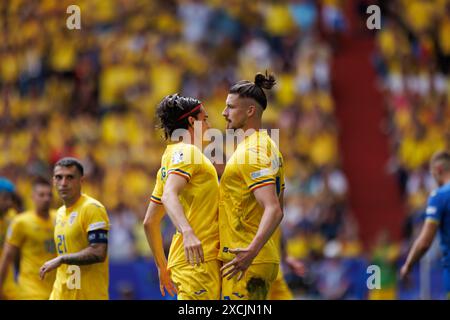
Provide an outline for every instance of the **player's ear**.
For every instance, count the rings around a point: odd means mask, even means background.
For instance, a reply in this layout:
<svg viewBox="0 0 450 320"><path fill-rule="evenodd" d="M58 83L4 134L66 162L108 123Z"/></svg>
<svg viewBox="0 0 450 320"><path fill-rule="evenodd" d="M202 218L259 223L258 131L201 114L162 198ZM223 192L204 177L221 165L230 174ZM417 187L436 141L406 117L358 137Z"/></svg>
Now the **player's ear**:
<svg viewBox="0 0 450 320"><path fill-rule="evenodd" d="M197 120L192 116L189 116L188 119L189 126L192 127L194 126L194 122Z"/></svg>
<svg viewBox="0 0 450 320"><path fill-rule="evenodd" d="M442 165L438 164L435 165L435 170L438 176L439 174L439 176L442 175L443 171Z"/></svg>
<svg viewBox="0 0 450 320"><path fill-rule="evenodd" d="M256 106L254 105L250 105L247 110L247 114L249 118L250 117L253 116L256 112Z"/></svg>

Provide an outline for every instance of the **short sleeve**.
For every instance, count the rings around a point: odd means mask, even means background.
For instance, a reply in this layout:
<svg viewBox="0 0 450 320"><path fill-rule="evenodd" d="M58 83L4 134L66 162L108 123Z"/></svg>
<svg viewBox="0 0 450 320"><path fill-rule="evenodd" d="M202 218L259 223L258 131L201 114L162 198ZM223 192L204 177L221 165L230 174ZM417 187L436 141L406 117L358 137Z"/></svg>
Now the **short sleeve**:
<svg viewBox="0 0 450 320"><path fill-rule="evenodd" d="M150 200L155 203L161 205L162 205L162 201L161 200L163 192L162 172L162 168L160 168L157 174L155 186L152 193L151 198Z"/></svg>
<svg viewBox="0 0 450 320"><path fill-rule="evenodd" d="M425 219L440 223L442 216L443 209L443 205L440 200L439 198L439 194L435 191L429 196L427 206L425 212Z"/></svg>
<svg viewBox="0 0 450 320"><path fill-rule="evenodd" d="M171 156L168 167L166 168L167 172L167 175L176 174L183 177L189 182L196 170L201 164L203 160L203 156L200 150L196 146L188 144L183 144L174 149Z"/></svg>
<svg viewBox="0 0 450 320"><path fill-rule="evenodd" d="M82 221L85 232L88 232L98 230L109 230L110 226L109 219L105 208L101 205L94 203L90 203L84 211L84 215Z"/></svg>
<svg viewBox="0 0 450 320"><path fill-rule="evenodd" d="M244 181L247 187L251 192L261 187L272 184L277 184L278 194L285 179L281 179L279 175L281 168L281 158L274 156L269 156L266 150L255 147L251 147L245 150L245 163L238 166L239 167Z"/></svg>
<svg viewBox="0 0 450 320"><path fill-rule="evenodd" d="M21 247L23 243L25 240L25 236L24 232L25 228L22 224L20 220L16 218L17 219L13 219L8 228L6 240L7 243L12 245L16 247Z"/></svg>

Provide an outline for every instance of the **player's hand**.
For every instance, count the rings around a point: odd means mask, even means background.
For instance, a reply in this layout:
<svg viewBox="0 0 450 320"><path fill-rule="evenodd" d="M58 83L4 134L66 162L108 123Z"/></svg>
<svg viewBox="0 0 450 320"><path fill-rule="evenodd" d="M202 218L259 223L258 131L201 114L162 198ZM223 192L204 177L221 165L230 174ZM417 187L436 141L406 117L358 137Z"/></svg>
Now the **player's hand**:
<svg viewBox="0 0 450 320"><path fill-rule="evenodd" d="M56 269L62 264L62 260L61 256L59 256L55 258L46 262L40 269L39 275L41 280L42 280L45 278L45 274L52 271L52 270Z"/></svg>
<svg viewBox="0 0 450 320"><path fill-rule="evenodd" d="M160 285L160 291L163 297L164 295L165 297L165 289L172 297L177 293L177 289L173 282L172 281L170 276L170 272L171 271L166 268L158 268L158 273Z"/></svg>
<svg viewBox="0 0 450 320"><path fill-rule="evenodd" d="M238 281L242 279L245 273L251 264L256 255L254 252L246 248L247 249L236 248L238 249L229 249L228 252L236 255L234 259L224 265L220 270L224 278L228 276L227 280L229 280L238 274Z"/></svg>
<svg viewBox="0 0 450 320"><path fill-rule="evenodd" d="M184 246L185 256L187 260L192 266L197 265L204 262L204 255L201 242L196 236L192 230L190 230L183 233L183 240Z"/></svg>
<svg viewBox="0 0 450 320"><path fill-rule="evenodd" d="M292 271L296 276L303 277L306 273L307 269L304 263L293 257L289 256L287 257L286 257L285 261L287 265Z"/></svg>
<svg viewBox="0 0 450 320"><path fill-rule="evenodd" d="M404 264L400 270L400 279L401 281L405 280L410 271L410 267L409 266L405 264L405 266Z"/></svg>

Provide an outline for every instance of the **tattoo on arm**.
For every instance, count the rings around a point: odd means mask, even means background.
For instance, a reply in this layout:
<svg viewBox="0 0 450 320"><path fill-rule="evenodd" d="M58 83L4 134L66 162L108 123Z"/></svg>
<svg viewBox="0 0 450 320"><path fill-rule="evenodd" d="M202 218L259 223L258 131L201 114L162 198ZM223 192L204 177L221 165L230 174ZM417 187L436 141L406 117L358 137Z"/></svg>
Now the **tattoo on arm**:
<svg viewBox="0 0 450 320"><path fill-rule="evenodd" d="M65 264L76 265L86 265L98 263L104 261L104 259L103 254L99 254L99 250L106 250L103 248L95 248L90 246L76 253L64 255L62 258L62 262Z"/></svg>

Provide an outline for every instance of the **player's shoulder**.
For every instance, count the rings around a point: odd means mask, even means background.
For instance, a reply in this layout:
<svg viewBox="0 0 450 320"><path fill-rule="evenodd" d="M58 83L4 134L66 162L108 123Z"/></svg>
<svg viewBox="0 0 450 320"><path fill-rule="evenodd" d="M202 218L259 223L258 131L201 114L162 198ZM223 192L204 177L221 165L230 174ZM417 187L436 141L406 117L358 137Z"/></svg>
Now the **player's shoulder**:
<svg viewBox="0 0 450 320"><path fill-rule="evenodd" d="M99 201L94 198L89 196L85 194L83 194L82 197L84 198L81 206L81 210L87 210L96 208L101 209L105 209L104 205Z"/></svg>
<svg viewBox="0 0 450 320"><path fill-rule="evenodd" d="M435 201L446 201L450 199L450 183L433 190L430 194L430 199L432 199Z"/></svg>
<svg viewBox="0 0 450 320"><path fill-rule="evenodd" d="M450 183L448 183L435 189L429 194L432 196L449 195L450 195Z"/></svg>
<svg viewBox="0 0 450 320"><path fill-rule="evenodd" d="M171 148L166 151L165 157L165 161L175 166L181 164L185 165L203 163L203 154L199 148L195 145L181 142L176 144L171 145Z"/></svg>
<svg viewBox="0 0 450 320"><path fill-rule="evenodd" d="M202 153L199 147L194 144L193 144L181 142L174 147L174 153L179 152L183 152L188 156L192 154L202 154Z"/></svg>
<svg viewBox="0 0 450 320"><path fill-rule="evenodd" d="M12 217L12 220L16 222L25 222L30 220L33 219L34 215L34 213L32 210L28 210L26 211L25 211Z"/></svg>
<svg viewBox="0 0 450 320"><path fill-rule="evenodd" d="M8 221L10 221L17 216L18 216L18 214L16 210L12 208L10 208L9 210L8 208L7 214L6 212L5 219Z"/></svg>
<svg viewBox="0 0 450 320"><path fill-rule="evenodd" d="M271 151L279 152L278 146L277 145L267 132L266 130L261 130L249 136L246 144L245 145L245 149L248 151L253 151L258 150L259 152L264 151L273 152Z"/></svg>
<svg viewBox="0 0 450 320"><path fill-rule="evenodd" d="M27 224L28 221L30 221L30 216L29 211L25 211L23 212L9 217L9 222L14 224L17 225Z"/></svg>

